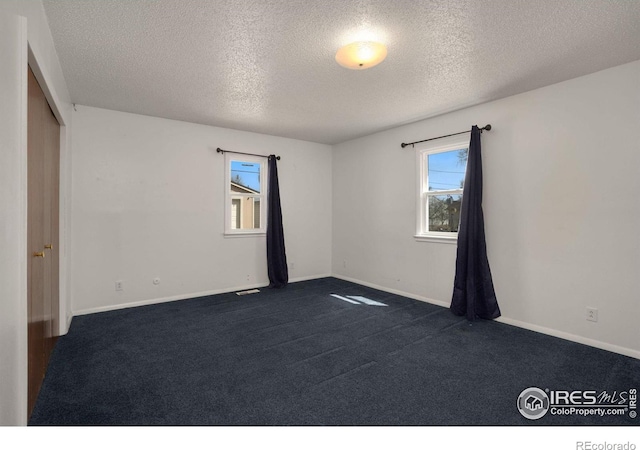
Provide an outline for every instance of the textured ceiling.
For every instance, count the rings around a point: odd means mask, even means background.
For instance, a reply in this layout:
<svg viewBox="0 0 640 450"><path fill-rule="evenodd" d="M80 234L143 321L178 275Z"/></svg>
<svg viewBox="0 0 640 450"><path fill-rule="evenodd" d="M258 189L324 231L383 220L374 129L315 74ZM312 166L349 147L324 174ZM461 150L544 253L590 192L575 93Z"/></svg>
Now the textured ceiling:
<svg viewBox="0 0 640 450"><path fill-rule="evenodd" d="M142 0L44 0L44 6L73 103L332 144L463 107L519 93L631 61L640 59L640 0ZM386 61L369 70L354 71L338 66L333 57L340 46L360 37L382 41L389 47Z"/></svg>

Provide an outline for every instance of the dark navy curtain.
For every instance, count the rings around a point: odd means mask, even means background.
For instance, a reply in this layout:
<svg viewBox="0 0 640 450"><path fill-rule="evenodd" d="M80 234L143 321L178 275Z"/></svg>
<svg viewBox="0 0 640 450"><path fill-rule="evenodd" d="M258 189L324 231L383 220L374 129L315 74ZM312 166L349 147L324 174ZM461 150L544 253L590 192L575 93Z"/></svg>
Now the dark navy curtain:
<svg viewBox="0 0 640 450"><path fill-rule="evenodd" d="M288 283L288 271L285 248L280 197L276 159L275 155L268 156L268 174L269 180L267 193L268 197L267 240L267 252L268 274L271 288L284 288Z"/></svg>
<svg viewBox="0 0 640 450"><path fill-rule="evenodd" d="M483 183L481 149L481 132L479 128L473 125L471 135L461 210L458 240L455 281L451 309L454 314L461 316L466 316L468 320L480 319L495 319L501 315L494 289L491 273L487 256L482 205L482 193Z"/></svg>

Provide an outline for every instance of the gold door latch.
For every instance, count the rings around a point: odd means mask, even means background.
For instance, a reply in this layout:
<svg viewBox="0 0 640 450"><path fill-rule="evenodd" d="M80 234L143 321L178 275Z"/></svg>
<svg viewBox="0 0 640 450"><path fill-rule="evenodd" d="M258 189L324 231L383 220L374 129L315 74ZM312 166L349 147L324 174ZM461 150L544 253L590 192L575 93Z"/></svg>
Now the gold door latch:
<svg viewBox="0 0 640 450"><path fill-rule="evenodd" d="M53 249L53 245L51 244L47 244L43 247L46 249Z"/></svg>
<svg viewBox="0 0 640 450"><path fill-rule="evenodd" d="M33 255L35 257L40 257L44 258L45 257L45 253L43 252L34 252Z"/></svg>

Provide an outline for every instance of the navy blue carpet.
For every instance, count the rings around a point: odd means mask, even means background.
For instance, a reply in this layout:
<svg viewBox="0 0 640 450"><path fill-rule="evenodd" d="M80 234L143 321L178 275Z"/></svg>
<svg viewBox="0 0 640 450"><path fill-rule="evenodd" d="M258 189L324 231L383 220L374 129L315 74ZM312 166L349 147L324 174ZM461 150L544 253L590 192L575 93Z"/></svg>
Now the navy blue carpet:
<svg viewBox="0 0 640 450"><path fill-rule="evenodd" d="M526 425L637 425L639 421L628 416L589 417L548 415L534 421L521 416L515 405L523 389L622 391L640 387L640 361L623 356L495 322L479 321L471 323L443 308L332 278L290 284L286 289L264 289L258 294L239 296L232 293L75 317L67 334L58 340L29 425ZM387 307L351 303L332 297L331 293L364 297L384 303Z"/></svg>

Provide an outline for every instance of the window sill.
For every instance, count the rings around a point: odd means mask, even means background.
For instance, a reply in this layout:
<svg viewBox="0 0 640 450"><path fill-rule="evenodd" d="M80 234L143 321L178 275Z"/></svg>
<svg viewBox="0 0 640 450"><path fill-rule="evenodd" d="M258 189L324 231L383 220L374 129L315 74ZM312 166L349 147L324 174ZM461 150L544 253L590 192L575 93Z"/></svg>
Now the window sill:
<svg viewBox="0 0 640 450"><path fill-rule="evenodd" d="M265 237L267 232L263 231L259 231L257 232L225 232L224 234L224 238L239 238L260 237Z"/></svg>
<svg viewBox="0 0 640 450"><path fill-rule="evenodd" d="M440 243L453 244L457 244L457 233L455 236L437 235L414 235L414 239L419 242L429 242Z"/></svg>

